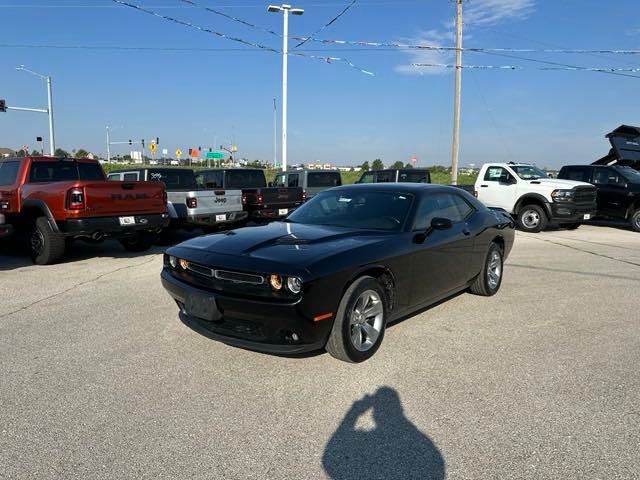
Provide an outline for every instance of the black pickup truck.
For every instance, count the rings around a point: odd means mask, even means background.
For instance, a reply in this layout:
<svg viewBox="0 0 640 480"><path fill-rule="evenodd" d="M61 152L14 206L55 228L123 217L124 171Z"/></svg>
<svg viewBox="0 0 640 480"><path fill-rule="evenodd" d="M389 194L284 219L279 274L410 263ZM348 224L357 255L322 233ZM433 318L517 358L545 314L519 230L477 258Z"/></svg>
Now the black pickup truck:
<svg viewBox="0 0 640 480"><path fill-rule="evenodd" d="M565 166L560 170L558 178L562 179L583 181L593 184L597 190L597 216L621 220L628 222L634 231L640 232L640 172L628 166L621 166L614 164L609 166L605 165L579 165Z"/></svg>
<svg viewBox="0 0 640 480"><path fill-rule="evenodd" d="M250 220L263 222L287 217L288 213L305 202L305 194L302 187L268 187L264 171L260 169L232 168L217 169L200 170L196 172L196 180L199 188L207 188L238 189L242 190L242 202Z"/></svg>

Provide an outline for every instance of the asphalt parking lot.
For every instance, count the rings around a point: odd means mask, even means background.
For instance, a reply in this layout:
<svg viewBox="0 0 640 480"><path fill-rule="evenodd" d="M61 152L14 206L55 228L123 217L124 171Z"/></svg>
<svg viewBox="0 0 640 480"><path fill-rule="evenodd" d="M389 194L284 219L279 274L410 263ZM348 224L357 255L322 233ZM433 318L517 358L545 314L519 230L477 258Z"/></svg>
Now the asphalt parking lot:
<svg viewBox="0 0 640 480"><path fill-rule="evenodd" d="M378 354L359 366L342 363L323 353L295 359L254 353L215 342L189 329L178 318L177 309L159 283L162 248L137 256L126 253L116 242L99 245L80 244L65 263L47 267L33 267L27 259L0 251L0 478L414 479L470 478L637 478L640 467L640 235L626 230L599 226L583 226L575 231L552 231L534 235L518 233L499 295L488 299L464 293L391 327Z"/></svg>

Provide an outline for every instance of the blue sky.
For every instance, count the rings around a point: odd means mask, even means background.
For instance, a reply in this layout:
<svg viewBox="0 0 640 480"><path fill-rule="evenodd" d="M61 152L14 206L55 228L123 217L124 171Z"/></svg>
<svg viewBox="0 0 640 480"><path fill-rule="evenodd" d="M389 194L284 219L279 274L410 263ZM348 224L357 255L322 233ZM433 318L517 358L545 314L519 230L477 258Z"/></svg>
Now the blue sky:
<svg viewBox="0 0 640 480"><path fill-rule="evenodd" d="M170 149L238 143L241 157L271 159L273 155L273 97L280 101L281 57L277 54L249 48L102 0L0 0L0 96L13 106L45 107L46 91L42 81L14 68L20 64L53 77L57 144L66 149L82 147L100 153L105 152L105 125L113 125L113 140L161 137L161 147ZM289 58L289 162L322 162L352 165L379 157L387 163L417 155L420 165L450 163L453 72L410 67L411 62L452 63L451 55L307 44L299 50L307 54L341 56L376 74L373 78L339 63L330 65L308 58ZM464 70L460 164L520 160L550 166L591 161L606 153L608 145L603 135L621 123L640 124L640 79L589 72L539 71L535 62L478 53L466 53L464 62L477 65L521 65L527 69L515 71ZM637 18L637 0L572 0L468 0L465 5L465 47L640 49L640 22ZM455 5L448 0L360 0L342 18L321 33L321 38L452 45L451 28ZM243 39L280 49L280 39L184 4L178 0L128 0L133 3ZM11 112L0 114L0 146L35 146L34 137L47 135L46 115ZM351 0L300 0L293 5L305 8L305 16L291 18L291 34L303 36L317 30ZM280 32L282 16L266 13L266 3L254 0L198 0L203 4ZM623 67L640 66L640 56L549 54L519 54L520 56L581 66ZM17 45L38 45L224 49L212 51L113 50L26 48ZM128 148L114 147L116 153L126 154Z"/></svg>

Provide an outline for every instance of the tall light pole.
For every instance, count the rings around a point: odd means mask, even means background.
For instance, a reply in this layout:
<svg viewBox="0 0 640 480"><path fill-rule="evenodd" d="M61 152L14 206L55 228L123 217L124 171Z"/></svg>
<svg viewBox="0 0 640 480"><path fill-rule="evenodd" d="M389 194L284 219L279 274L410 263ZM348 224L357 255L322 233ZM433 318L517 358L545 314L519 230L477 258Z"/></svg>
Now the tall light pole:
<svg viewBox="0 0 640 480"><path fill-rule="evenodd" d="M110 145L111 147L110 134L110 127L108 126L106 126L106 136L107 144L106 142L107 152L107 162L110 163L111 158Z"/></svg>
<svg viewBox="0 0 640 480"><path fill-rule="evenodd" d="M43 75L28 69L23 65L15 68L19 71L24 71L32 74L39 77L47 82L48 104L47 110L49 121L49 137L50 155L54 157L56 148L55 146L54 125L53 115L52 100L52 81L50 76L45 76Z"/></svg>
<svg viewBox="0 0 640 480"><path fill-rule="evenodd" d="M293 8L287 4L283 4L280 6L268 5L268 12L283 12L283 64L282 87L282 144L281 148L282 152L282 156L281 167L284 172L287 168L287 88L288 66L288 17L290 12L293 15L302 15L305 10L298 8Z"/></svg>
<svg viewBox="0 0 640 480"><path fill-rule="evenodd" d="M451 180L453 185L457 185L458 169L459 143L460 110L461 90L462 58L462 25L463 21L462 14L462 0L456 0L456 60L454 92L454 109L453 116L454 116L451 165L452 163Z"/></svg>
<svg viewBox="0 0 640 480"><path fill-rule="evenodd" d="M276 98L273 99L274 111L274 139L273 164L274 168L278 167L277 166L277 111Z"/></svg>

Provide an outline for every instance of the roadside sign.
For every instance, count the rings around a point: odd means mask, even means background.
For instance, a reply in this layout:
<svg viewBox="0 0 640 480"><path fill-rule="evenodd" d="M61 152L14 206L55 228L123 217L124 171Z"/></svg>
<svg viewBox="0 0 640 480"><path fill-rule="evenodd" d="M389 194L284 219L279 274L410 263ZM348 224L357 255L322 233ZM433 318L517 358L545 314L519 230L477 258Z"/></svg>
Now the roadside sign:
<svg viewBox="0 0 640 480"><path fill-rule="evenodd" d="M175 152L176 157L180 158L181 157L183 152L179 149L178 148Z"/></svg>
<svg viewBox="0 0 640 480"><path fill-rule="evenodd" d="M164 156L168 155L168 149L163 149L162 151L162 155Z"/></svg>
<svg viewBox="0 0 640 480"><path fill-rule="evenodd" d="M155 152L157 147L155 143L150 143L148 147L151 152L153 153Z"/></svg>
<svg viewBox="0 0 640 480"><path fill-rule="evenodd" d="M223 159L225 158L225 156L224 152L218 151L214 151L212 152L208 152L206 155L206 159L210 160Z"/></svg>
<svg viewBox="0 0 640 480"><path fill-rule="evenodd" d="M192 148L190 152L191 157L195 158L198 156L198 152L199 153L197 148Z"/></svg>

